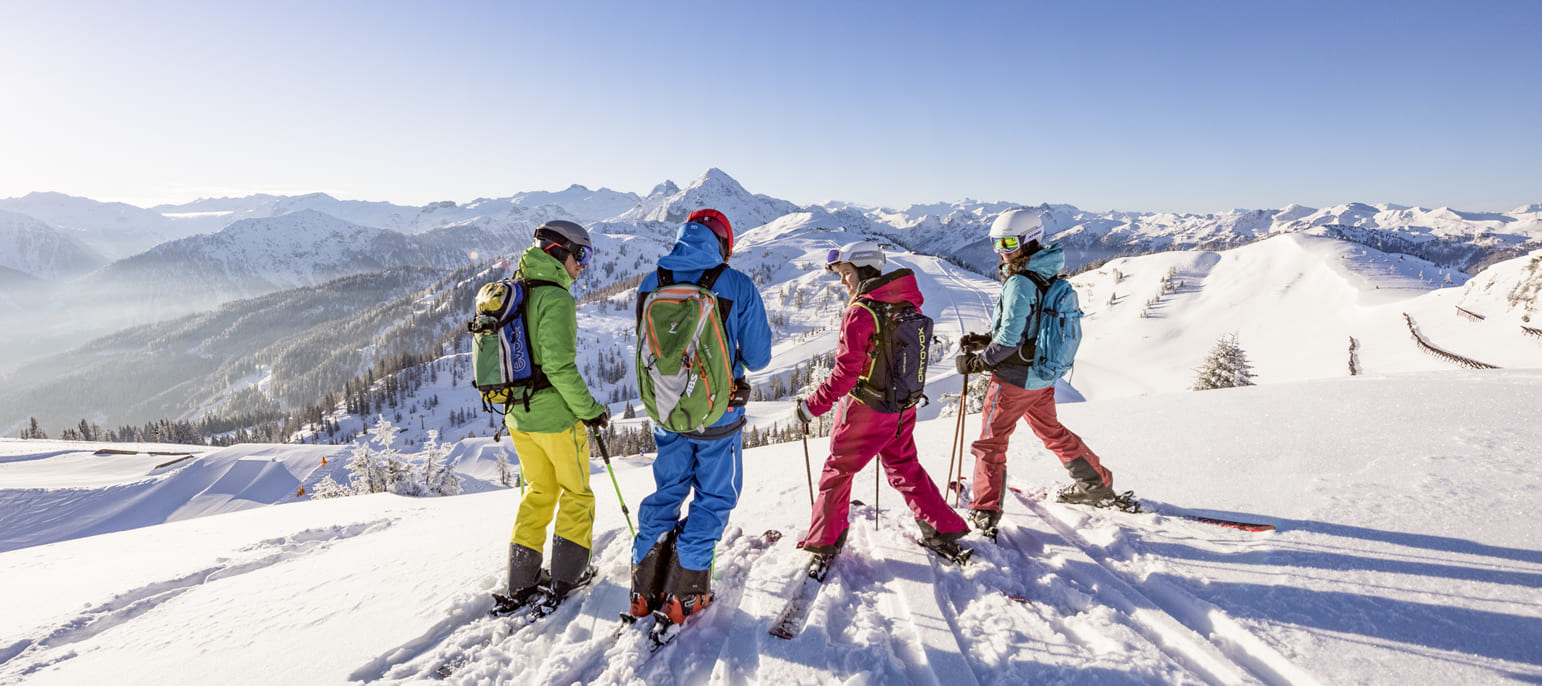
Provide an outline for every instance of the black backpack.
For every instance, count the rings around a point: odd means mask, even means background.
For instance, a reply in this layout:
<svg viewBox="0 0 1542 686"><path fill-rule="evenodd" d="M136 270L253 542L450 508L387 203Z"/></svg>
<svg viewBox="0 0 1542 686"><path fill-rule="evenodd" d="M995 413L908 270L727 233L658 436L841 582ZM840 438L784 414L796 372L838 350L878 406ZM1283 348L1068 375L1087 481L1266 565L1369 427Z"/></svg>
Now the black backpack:
<svg viewBox="0 0 1542 686"><path fill-rule="evenodd" d="M867 371L852 391L853 396L874 410L887 413L898 413L916 406L926 400L924 393L929 355L929 345L932 339L933 320L910 303L890 303L859 297L855 303L871 312L878 324L874 359Z"/></svg>

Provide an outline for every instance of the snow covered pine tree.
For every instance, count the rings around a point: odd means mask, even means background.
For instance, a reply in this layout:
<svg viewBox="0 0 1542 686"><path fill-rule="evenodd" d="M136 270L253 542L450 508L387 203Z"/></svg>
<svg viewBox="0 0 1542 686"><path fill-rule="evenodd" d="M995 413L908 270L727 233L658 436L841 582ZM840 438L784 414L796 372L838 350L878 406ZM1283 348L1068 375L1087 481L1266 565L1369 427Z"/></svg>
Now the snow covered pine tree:
<svg viewBox="0 0 1542 686"><path fill-rule="evenodd" d="M1206 359L1197 370L1197 377L1191 390L1207 390L1255 385L1253 380L1252 369L1235 333L1223 335L1212 349Z"/></svg>

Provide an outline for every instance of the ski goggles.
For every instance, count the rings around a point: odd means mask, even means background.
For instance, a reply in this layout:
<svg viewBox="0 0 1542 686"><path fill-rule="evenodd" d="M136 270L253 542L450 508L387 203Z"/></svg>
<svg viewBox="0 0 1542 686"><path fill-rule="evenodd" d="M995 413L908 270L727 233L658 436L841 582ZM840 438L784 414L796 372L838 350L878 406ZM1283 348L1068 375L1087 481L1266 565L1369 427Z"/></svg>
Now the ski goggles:
<svg viewBox="0 0 1542 686"><path fill-rule="evenodd" d="M577 245L573 245L570 251L578 265L581 267L587 267L591 261L593 254L593 249L589 246Z"/></svg>
<svg viewBox="0 0 1542 686"><path fill-rule="evenodd" d="M992 239L993 248L996 252L1004 254L1014 252L1018 250L1022 247L1022 242L1018 236L1007 236L1005 237L997 237Z"/></svg>
<svg viewBox="0 0 1542 686"><path fill-rule="evenodd" d="M832 270L835 264L840 261L841 253L841 249L837 248L836 249L832 249L828 252L827 256L825 270Z"/></svg>

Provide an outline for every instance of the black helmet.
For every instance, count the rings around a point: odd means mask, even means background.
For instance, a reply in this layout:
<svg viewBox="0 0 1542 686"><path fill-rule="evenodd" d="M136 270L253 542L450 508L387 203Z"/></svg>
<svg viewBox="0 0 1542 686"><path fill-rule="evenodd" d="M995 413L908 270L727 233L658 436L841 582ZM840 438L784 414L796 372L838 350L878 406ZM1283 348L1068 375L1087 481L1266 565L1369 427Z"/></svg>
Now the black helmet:
<svg viewBox="0 0 1542 686"><path fill-rule="evenodd" d="M536 229L534 236L545 252L559 261L565 260L568 255L572 255L580 266L587 266L593 255L592 242L586 230L577 223L563 220L554 220L545 223Z"/></svg>
<svg viewBox="0 0 1542 686"><path fill-rule="evenodd" d="M551 240L559 243L583 246L592 248L592 243L588 233L582 226L574 222L563 220L553 220L543 224L535 230L534 237L538 239Z"/></svg>

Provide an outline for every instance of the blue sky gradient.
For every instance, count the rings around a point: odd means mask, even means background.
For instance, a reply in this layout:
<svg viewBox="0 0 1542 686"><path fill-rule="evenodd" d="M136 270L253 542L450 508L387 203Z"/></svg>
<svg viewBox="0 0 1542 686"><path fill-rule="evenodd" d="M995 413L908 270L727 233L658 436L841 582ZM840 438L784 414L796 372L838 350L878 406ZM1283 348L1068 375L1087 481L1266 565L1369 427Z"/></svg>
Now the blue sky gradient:
<svg viewBox="0 0 1542 686"><path fill-rule="evenodd" d="M324 191L339 197L415 204L561 189L573 183L644 193L667 178L686 184L711 166L721 168L755 191L805 204L830 199L889 206L963 199L1069 203L1086 209L1203 212L1300 204L1321 207L1356 201L1501 211L1542 199L1542 2L775 2L36 2L21 0L0 7L0 198L47 190L145 205L211 196Z"/></svg>

